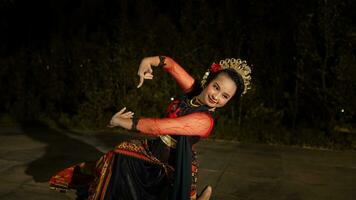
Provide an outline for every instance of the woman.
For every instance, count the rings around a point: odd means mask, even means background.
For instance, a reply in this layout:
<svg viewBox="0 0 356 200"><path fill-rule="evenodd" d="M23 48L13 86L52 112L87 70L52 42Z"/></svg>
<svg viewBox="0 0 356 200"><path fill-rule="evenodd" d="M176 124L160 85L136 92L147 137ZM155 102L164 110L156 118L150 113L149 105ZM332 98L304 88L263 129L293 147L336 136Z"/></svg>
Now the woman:
<svg viewBox="0 0 356 200"><path fill-rule="evenodd" d="M197 169L196 154L193 148L199 139L208 137L212 130L214 124L213 113L215 109L225 106L234 96L239 97L249 89L251 79L250 75L251 71L246 62L239 59L226 59L217 64L213 64L205 74L200 85L179 65L171 58L163 56L145 57L141 62L138 72L140 79L139 87L141 87L145 79L153 79L153 73L152 66L162 67L173 76L185 94L176 99L167 107L167 118L135 118L133 112L122 109L112 117L108 127L119 127L140 132L144 134L157 136L156 139L138 142L123 142L116 146L114 150L110 151L104 155L95 163L83 163L66 169L51 178L50 182L51 188L63 190L73 188L83 191L79 196L90 199L122 199L126 200L133 199L138 200L161 199L180 200L197 199L196 185L197 181ZM213 189L208 185L197 200L209 199Z"/></svg>

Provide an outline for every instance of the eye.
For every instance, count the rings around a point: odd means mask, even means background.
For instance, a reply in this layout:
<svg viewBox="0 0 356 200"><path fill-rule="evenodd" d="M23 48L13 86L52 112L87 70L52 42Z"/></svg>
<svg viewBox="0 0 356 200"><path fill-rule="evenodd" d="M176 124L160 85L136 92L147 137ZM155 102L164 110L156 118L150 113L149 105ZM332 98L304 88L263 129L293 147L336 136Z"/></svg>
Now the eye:
<svg viewBox="0 0 356 200"><path fill-rule="evenodd" d="M212 86L217 90L219 90L219 87L215 84Z"/></svg>
<svg viewBox="0 0 356 200"><path fill-rule="evenodd" d="M228 96L227 95L223 95L224 98L227 99L228 99Z"/></svg>

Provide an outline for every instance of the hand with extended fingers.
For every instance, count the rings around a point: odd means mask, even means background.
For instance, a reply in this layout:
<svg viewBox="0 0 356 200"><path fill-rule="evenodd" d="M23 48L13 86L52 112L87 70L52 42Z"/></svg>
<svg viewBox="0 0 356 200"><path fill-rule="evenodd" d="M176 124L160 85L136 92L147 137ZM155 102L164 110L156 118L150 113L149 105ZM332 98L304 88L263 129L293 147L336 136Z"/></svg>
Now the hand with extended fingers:
<svg viewBox="0 0 356 200"><path fill-rule="evenodd" d="M135 114L131 111L129 111L125 112L126 108L127 107L125 107L120 110L120 111L113 115L113 116L110 121L110 122L107 126L110 128L118 126L125 127L127 126L127 123L131 122L134 115Z"/></svg>

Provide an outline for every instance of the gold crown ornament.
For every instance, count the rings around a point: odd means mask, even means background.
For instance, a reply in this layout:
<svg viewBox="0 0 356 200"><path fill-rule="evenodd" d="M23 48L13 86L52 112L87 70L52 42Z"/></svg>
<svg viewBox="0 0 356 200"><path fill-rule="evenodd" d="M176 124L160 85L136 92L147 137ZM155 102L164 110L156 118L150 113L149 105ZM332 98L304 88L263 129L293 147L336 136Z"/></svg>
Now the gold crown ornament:
<svg viewBox="0 0 356 200"><path fill-rule="evenodd" d="M244 83L244 92L243 90L242 94L246 94L247 92L251 87L251 68L250 68L245 60L238 59L232 58L227 58L223 60L220 60L218 64L217 63L213 63L210 67L205 73L201 82L201 85L204 86L210 73L216 73L220 71L220 70L229 69L234 71L239 74L242 78Z"/></svg>

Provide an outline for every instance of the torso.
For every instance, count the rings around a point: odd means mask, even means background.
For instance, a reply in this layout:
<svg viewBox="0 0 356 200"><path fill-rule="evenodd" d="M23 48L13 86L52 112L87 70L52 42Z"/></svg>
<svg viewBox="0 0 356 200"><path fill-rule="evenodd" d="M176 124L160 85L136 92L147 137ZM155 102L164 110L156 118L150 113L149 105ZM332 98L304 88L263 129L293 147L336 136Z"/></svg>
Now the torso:
<svg viewBox="0 0 356 200"><path fill-rule="evenodd" d="M159 137L155 139L148 141L148 147L150 152L163 163L166 163L172 166L175 160L175 147L169 146L165 140L169 139L177 140L178 136L164 136L163 138ZM209 113L209 108L203 105L198 107L194 106L189 103L189 99L185 96L182 97L171 102L166 111L167 117L172 118L182 116L196 112L205 112ZM194 147L196 143L200 140L200 136L189 136L188 138L190 142L191 146L194 152Z"/></svg>

